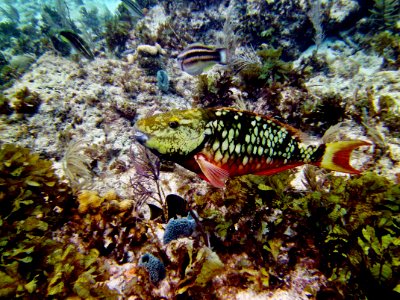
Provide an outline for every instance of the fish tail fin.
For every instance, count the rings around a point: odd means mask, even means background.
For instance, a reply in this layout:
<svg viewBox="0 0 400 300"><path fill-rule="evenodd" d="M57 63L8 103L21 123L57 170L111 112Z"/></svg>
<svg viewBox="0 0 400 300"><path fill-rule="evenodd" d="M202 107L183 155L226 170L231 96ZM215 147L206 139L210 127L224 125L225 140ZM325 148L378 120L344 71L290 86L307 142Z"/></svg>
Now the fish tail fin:
<svg viewBox="0 0 400 300"><path fill-rule="evenodd" d="M364 146L368 146L372 145L368 142L359 140L352 141L342 141L329 143L325 144L325 150L321 160L313 164L334 171L342 172L347 173L358 174L362 173L358 170L353 168L350 164L350 157L353 150L359 147Z"/></svg>
<svg viewBox="0 0 400 300"><path fill-rule="evenodd" d="M229 55L228 50L227 48L220 48L216 49L218 50L220 57L220 61L219 63L224 65L228 64Z"/></svg>

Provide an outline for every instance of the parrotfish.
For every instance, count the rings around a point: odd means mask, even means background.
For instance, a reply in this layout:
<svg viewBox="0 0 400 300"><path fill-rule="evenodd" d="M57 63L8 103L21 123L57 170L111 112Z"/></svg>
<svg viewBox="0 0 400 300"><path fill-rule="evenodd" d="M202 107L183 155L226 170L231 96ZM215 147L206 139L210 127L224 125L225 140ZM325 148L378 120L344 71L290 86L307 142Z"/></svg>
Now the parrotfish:
<svg viewBox="0 0 400 300"><path fill-rule="evenodd" d="M208 68L218 63L223 65L227 63L227 48L217 48L200 44L192 44L185 49L178 56L178 60L181 70L185 71L191 75L199 75Z"/></svg>
<svg viewBox="0 0 400 300"><path fill-rule="evenodd" d="M305 164L310 164L336 171L355 174L361 173L350 165L350 157L353 150L361 146L367 146L371 143L361 140L339 141L338 142L313 144L302 139L300 131L277 120L250 112L226 108L214 108L204 109L199 108L186 110L174 110L139 120L136 124L136 140L164 159L172 161L194 172L214 186L220 188L224 187L227 179L234 176L249 174L264 175L270 175Z"/></svg>

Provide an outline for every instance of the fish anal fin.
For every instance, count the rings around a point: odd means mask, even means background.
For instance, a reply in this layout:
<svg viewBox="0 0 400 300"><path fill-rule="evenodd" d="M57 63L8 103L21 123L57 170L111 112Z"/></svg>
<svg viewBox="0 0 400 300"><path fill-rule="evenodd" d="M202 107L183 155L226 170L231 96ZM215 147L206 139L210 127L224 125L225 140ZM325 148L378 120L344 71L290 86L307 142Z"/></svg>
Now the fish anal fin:
<svg viewBox="0 0 400 300"><path fill-rule="evenodd" d="M298 166L303 165L303 163L291 163L293 164L284 165L277 167L253 173L255 175L272 175L286 170L291 169Z"/></svg>
<svg viewBox="0 0 400 300"><path fill-rule="evenodd" d="M364 146L369 146L372 144L365 141L357 140L352 141L343 141L328 143L326 144L326 148L323 156L320 162L313 163L314 164L330 170L347 173L358 174L362 173L360 171L353 168L350 164L350 157L353 150L359 147Z"/></svg>
<svg viewBox="0 0 400 300"><path fill-rule="evenodd" d="M199 166L202 172L205 177L214 187L221 188L225 187L225 183L226 181L229 177L229 172L225 170L206 160L206 158L202 155L195 155L195 159Z"/></svg>

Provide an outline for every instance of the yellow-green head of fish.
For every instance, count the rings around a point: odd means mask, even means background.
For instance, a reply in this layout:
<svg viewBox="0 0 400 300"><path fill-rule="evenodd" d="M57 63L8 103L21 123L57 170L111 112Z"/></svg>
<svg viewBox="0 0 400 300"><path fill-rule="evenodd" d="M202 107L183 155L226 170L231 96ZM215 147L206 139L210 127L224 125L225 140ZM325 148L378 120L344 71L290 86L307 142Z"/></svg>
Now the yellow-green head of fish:
<svg viewBox="0 0 400 300"><path fill-rule="evenodd" d="M205 132L206 118L204 110L198 109L192 109L188 110L173 110L169 112L141 119L136 124L137 131L135 137L139 142L150 149L157 154L166 158L183 157L189 155L201 146L205 138Z"/></svg>

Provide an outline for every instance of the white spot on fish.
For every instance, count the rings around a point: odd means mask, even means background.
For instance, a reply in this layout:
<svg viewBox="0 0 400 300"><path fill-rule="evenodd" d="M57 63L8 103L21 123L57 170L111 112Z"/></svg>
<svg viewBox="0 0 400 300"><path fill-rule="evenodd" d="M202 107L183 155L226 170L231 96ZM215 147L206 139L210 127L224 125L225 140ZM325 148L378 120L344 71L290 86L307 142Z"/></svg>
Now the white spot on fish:
<svg viewBox="0 0 400 300"><path fill-rule="evenodd" d="M235 148L235 152L238 154L240 154L241 150L241 145L239 144L237 144Z"/></svg>
<svg viewBox="0 0 400 300"><path fill-rule="evenodd" d="M228 136L229 143L230 141L231 143L234 137L234 129L231 128L229 131Z"/></svg>
<svg viewBox="0 0 400 300"><path fill-rule="evenodd" d="M260 157L263 153L264 149L261 147L259 147L258 150L258 154Z"/></svg>
<svg viewBox="0 0 400 300"><path fill-rule="evenodd" d="M219 149L215 154L214 159L219 162L223 157Z"/></svg>
<svg viewBox="0 0 400 300"><path fill-rule="evenodd" d="M244 166L248 163L248 156L244 156L243 161L242 162Z"/></svg>
<svg viewBox="0 0 400 300"><path fill-rule="evenodd" d="M220 144L218 140L216 140L213 145L212 148L215 152L218 148L219 148Z"/></svg>
<svg viewBox="0 0 400 300"><path fill-rule="evenodd" d="M250 143L247 147L247 153L250 155L252 152L252 146Z"/></svg>
<svg viewBox="0 0 400 300"><path fill-rule="evenodd" d="M229 143L227 139L225 139L222 144L221 149L224 153L228 148L229 146Z"/></svg>
<svg viewBox="0 0 400 300"><path fill-rule="evenodd" d="M230 157L229 153L227 152L226 152L222 160L222 163L225 164L227 163Z"/></svg>
<svg viewBox="0 0 400 300"><path fill-rule="evenodd" d="M250 143L250 135L246 134L245 139L245 141L247 144Z"/></svg>
<svg viewBox="0 0 400 300"><path fill-rule="evenodd" d="M224 140L226 136L227 136L228 132L227 130L224 130L221 135Z"/></svg>
<svg viewBox="0 0 400 300"><path fill-rule="evenodd" d="M235 146L232 142L229 146L229 153L233 153Z"/></svg>

